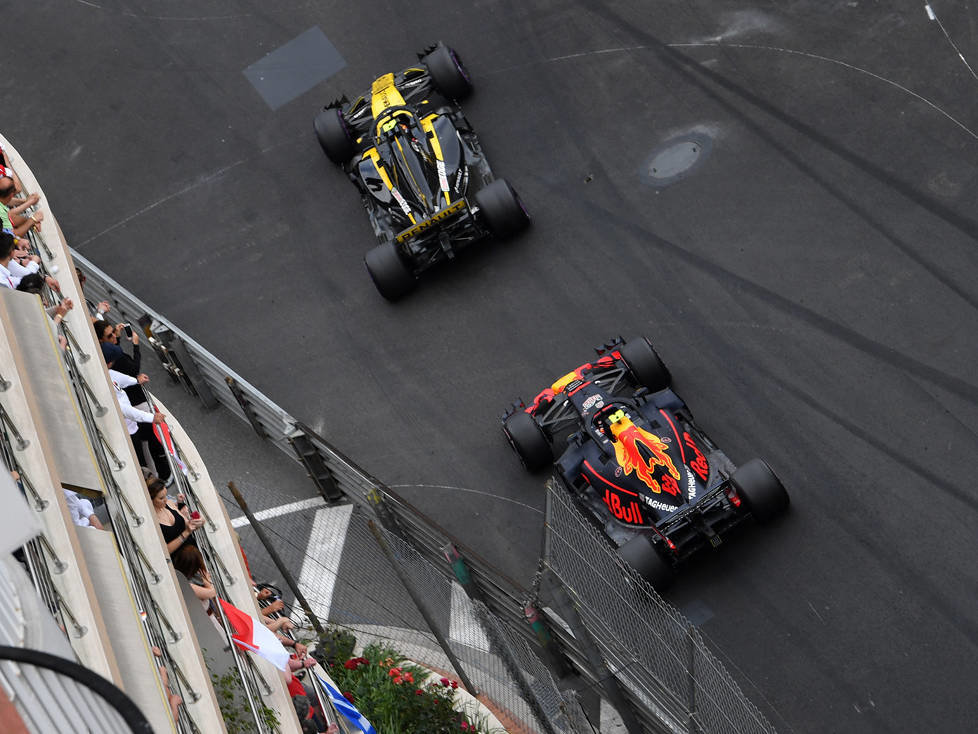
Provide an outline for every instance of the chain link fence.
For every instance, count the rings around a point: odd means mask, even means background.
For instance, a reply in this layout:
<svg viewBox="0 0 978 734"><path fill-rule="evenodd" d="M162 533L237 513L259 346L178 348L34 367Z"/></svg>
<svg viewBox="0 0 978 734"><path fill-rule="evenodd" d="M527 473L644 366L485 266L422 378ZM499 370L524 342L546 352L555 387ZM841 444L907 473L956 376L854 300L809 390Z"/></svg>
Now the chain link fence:
<svg viewBox="0 0 978 734"><path fill-rule="evenodd" d="M578 614L588 636L593 639L608 670L635 711L639 713L645 727L656 731L766 733L774 730L760 711L745 697L737 684L706 646L698 631L679 611L664 601L638 574L631 570L596 528L580 512L567 494L552 481L548 486L546 565L559 581Z"/></svg>

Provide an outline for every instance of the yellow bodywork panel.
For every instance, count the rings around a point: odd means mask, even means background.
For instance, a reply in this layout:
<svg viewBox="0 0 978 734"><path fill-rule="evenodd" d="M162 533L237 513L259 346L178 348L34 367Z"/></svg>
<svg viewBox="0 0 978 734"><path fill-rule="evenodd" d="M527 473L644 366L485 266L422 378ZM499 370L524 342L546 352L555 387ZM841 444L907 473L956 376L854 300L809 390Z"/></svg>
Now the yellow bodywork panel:
<svg viewBox="0 0 978 734"><path fill-rule="evenodd" d="M376 118L385 110L392 107L405 105L405 101L396 87L394 81L394 76L391 72L378 78L373 83L371 93L372 116Z"/></svg>
<svg viewBox="0 0 978 734"><path fill-rule="evenodd" d="M420 120L420 125L428 140L437 162L437 166L439 173L440 183L445 200L446 205L452 204L447 190L448 184L444 171L443 155L438 138L433 127L433 121L439 116L436 114L432 114L425 117Z"/></svg>
<svg viewBox="0 0 978 734"><path fill-rule="evenodd" d="M562 377L552 384L551 388L555 394L562 391L566 385L576 379L580 379L580 376L576 370Z"/></svg>
<svg viewBox="0 0 978 734"><path fill-rule="evenodd" d="M382 164L380 156L376 148L370 148L363 153L361 160L370 159L387 189L393 193L395 191L394 186L386 170ZM417 222L412 214L407 213L412 223Z"/></svg>
<svg viewBox="0 0 978 734"><path fill-rule="evenodd" d="M436 160L442 161L443 157L439 142L433 127L433 122L438 116L436 113L420 119L421 127L430 142L432 150L434 153Z"/></svg>

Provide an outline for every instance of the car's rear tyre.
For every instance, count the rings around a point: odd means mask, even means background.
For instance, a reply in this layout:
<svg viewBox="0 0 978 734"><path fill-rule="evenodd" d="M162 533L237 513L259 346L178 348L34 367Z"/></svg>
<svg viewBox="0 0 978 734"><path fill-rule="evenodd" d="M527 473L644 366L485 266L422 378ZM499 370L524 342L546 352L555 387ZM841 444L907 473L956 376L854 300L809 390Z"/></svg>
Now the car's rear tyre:
<svg viewBox="0 0 978 734"><path fill-rule="evenodd" d="M405 263L393 242L390 242L376 246L367 252L364 259L366 267L377 289L384 298L390 301L396 301L412 290L416 284L416 280L410 269Z"/></svg>
<svg viewBox="0 0 978 734"><path fill-rule="evenodd" d="M618 350L625 364L638 384L647 388L654 393L671 386L671 374L649 341L643 337L631 339L620 345Z"/></svg>
<svg viewBox="0 0 978 734"><path fill-rule="evenodd" d="M346 163L353 157L355 146L351 132L342 115L342 110L338 108L325 108L318 113L314 120L314 126L318 141L327 157L335 164L342 165Z"/></svg>
<svg viewBox="0 0 978 734"><path fill-rule="evenodd" d="M508 417L504 423L504 432L511 446L525 468L531 472L539 471L552 463L553 459L553 452L549 442L539 424L526 412L520 411Z"/></svg>
<svg viewBox="0 0 978 734"><path fill-rule="evenodd" d="M740 466L731 476L731 481L739 496L758 522L765 523L786 510L790 502L789 496L781 481L770 467L763 460L755 458Z"/></svg>
<svg viewBox="0 0 978 734"><path fill-rule="evenodd" d="M645 535L636 535L618 549L619 555L634 569L657 591L662 592L671 586L675 578L675 570Z"/></svg>
<svg viewBox="0 0 978 734"><path fill-rule="evenodd" d="M530 219L517 194L510 184L503 179L496 179L487 186L475 193L475 200L489 229L494 236L501 238L509 237L523 230L529 225Z"/></svg>
<svg viewBox="0 0 978 734"><path fill-rule="evenodd" d="M439 44L433 51L425 56L422 60L437 91L450 99L462 100L472 92L472 84L468 73L457 54L452 48Z"/></svg>

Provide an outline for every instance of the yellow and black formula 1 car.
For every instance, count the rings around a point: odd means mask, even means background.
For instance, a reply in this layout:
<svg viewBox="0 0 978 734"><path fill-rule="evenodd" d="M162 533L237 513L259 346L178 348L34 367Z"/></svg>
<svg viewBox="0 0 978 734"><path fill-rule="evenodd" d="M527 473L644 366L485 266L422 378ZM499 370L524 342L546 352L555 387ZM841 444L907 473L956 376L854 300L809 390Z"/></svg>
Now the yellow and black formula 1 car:
<svg viewBox="0 0 978 734"><path fill-rule="evenodd" d="M455 51L440 42L419 56L420 64L376 78L370 90L351 102L345 99L331 103L317 114L314 125L319 142L330 160L343 167L359 191L380 244L366 253L365 264L379 292L390 301L409 293L421 273L439 261L454 258L458 250L489 235L506 238L528 226L529 218L513 188L504 179L495 179L474 131L456 102L472 91L470 77Z"/></svg>

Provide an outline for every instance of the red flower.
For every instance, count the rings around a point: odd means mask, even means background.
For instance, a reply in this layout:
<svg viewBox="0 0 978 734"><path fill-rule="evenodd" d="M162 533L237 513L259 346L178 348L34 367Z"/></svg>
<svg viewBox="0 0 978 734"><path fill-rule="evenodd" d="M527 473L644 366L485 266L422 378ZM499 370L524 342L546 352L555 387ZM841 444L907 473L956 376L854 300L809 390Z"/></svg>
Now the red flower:
<svg viewBox="0 0 978 734"><path fill-rule="evenodd" d="M352 693L347 691L348 692L343 692L343 696L352 704L356 703L355 702L354 697Z"/></svg>
<svg viewBox="0 0 978 734"><path fill-rule="evenodd" d="M403 679L401 676L397 676L393 678L393 682L394 684L399 685L402 683Z"/></svg>
<svg viewBox="0 0 978 734"><path fill-rule="evenodd" d="M466 730L469 729L469 724L465 721L463 720L460 725L462 730Z"/></svg>
<svg viewBox="0 0 978 734"><path fill-rule="evenodd" d="M404 680L408 682L409 683L414 683L414 679L412 674L409 672L403 675L404 679Z"/></svg>
<svg viewBox="0 0 978 734"><path fill-rule="evenodd" d="M458 682L453 680L452 682L451 680L451 688L453 689L457 689L458 687Z"/></svg>
<svg viewBox="0 0 978 734"><path fill-rule="evenodd" d="M346 669L353 670L357 669L359 663L359 659L350 659L343 664Z"/></svg>
<svg viewBox="0 0 978 734"><path fill-rule="evenodd" d="M440 680L441 685L446 687L450 685L450 681L446 678L442 677Z"/></svg>
<svg viewBox="0 0 978 734"><path fill-rule="evenodd" d="M401 671L399 668L395 667L391 668L388 674L391 677L397 677L401 675Z"/></svg>
<svg viewBox="0 0 978 734"><path fill-rule="evenodd" d="M423 695L423 693L424 693L422 689L416 689L415 694L418 695Z"/></svg>
<svg viewBox="0 0 978 734"><path fill-rule="evenodd" d="M439 703L439 699L438 698L434 698L433 701L434 704L438 704Z"/></svg>

